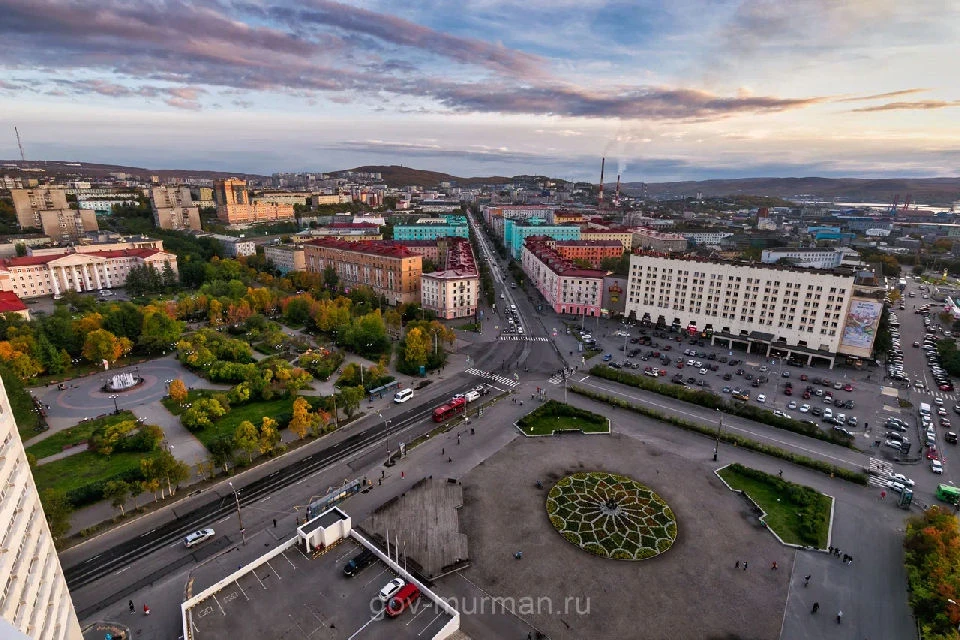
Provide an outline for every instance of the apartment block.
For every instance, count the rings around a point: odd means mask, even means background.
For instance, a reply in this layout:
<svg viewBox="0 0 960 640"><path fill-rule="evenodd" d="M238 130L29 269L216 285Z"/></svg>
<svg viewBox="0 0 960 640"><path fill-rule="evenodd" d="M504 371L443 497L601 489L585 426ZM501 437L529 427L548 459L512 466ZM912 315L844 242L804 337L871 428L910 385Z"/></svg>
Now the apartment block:
<svg viewBox="0 0 960 640"><path fill-rule="evenodd" d="M69 290L81 292L120 287L124 285L130 269L137 266L149 265L161 272L168 265L177 273L177 258L175 254L153 249L124 249L83 253L61 248L59 253L19 257L0 260L0 291L11 291L21 298L31 298L49 295L56 297Z"/></svg>
<svg viewBox="0 0 960 640"><path fill-rule="evenodd" d="M332 223L322 227L312 228L304 232L313 237L326 238L350 241L377 240L383 240L379 225L367 222L355 223Z"/></svg>
<svg viewBox="0 0 960 640"><path fill-rule="evenodd" d="M272 262L281 273L285 274L291 271L306 271L305 253L302 245L286 244L279 245L269 245L264 247L264 257Z"/></svg>
<svg viewBox="0 0 960 640"><path fill-rule="evenodd" d="M601 313L605 271L577 267L573 262L564 258L552 247L548 237L544 236L528 237L523 246L520 260L523 270L537 289L556 313L598 317Z"/></svg>
<svg viewBox="0 0 960 640"><path fill-rule="evenodd" d="M551 244L554 249L562 258L572 261L586 261L593 268L599 268L601 262L607 258L621 258L624 252L622 245L617 240L569 240L567 241L552 241Z"/></svg>
<svg viewBox="0 0 960 640"><path fill-rule="evenodd" d="M635 230L632 235L632 248L638 248L644 250L663 252L686 252L688 247L688 239L681 234L660 232L649 228L642 227Z"/></svg>
<svg viewBox="0 0 960 640"><path fill-rule="evenodd" d="M733 263L712 260L672 258L665 254L635 253L631 257L625 313L658 325L710 333L713 341L745 345L752 352L769 355L772 349L807 358L822 358L832 366L834 356L839 350L847 314L854 291L855 280L853 275L766 265Z"/></svg>
<svg viewBox="0 0 960 640"><path fill-rule="evenodd" d="M685 232L680 234L687 239L689 244L712 246L719 246L722 240L735 235L731 232ZM836 228L837 232L839 232L839 228Z"/></svg>
<svg viewBox="0 0 960 640"><path fill-rule="evenodd" d="M764 249L761 254L761 262L771 264L781 261L799 267L822 269L831 269L839 267L843 261L845 253L844 248L831 248L827 249L813 248L785 248L781 249Z"/></svg>
<svg viewBox="0 0 960 640"><path fill-rule="evenodd" d="M95 211L87 209L67 209L60 209L44 210L39 212L40 223L43 234L49 237L56 242L65 243L76 243L88 233L98 231L99 227Z"/></svg>
<svg viewBox="0 0 960 640"><path fill-rule="evenodd" d="M466 238L452 237L445 242L443 268L439 271L421 274L421 306L436 313L440 318L449 319L476 316L480 284L478 271L471 244Z"/></svg>
<svg viewBox="0 0 960 640"><path fill-rule="evenodd" d="M508 248L512 256L516 259L520 258L525 239L534 236L546 236L558 241L569 240L581 240L581 227L577 225L550 225L543 219L538 218L520 219L522 220L505 219L503 230L504 246Z"/></svg>
<svg viewBox="0 0 960 640"><path fill-rule="evenodd" d="M230 258L234 258L256 254L256 245L253 240L244 238L220 234L204 234L204 237L208 237L217 241L223 249L225 255Z"/></svg>
<svg viewBox="0 0 960 640"><path fill-rule="evenodd" d="M198 206L194 205L189 187L166 186L151 188L151 204L155 225L162 229L200 231L201 225Z"/></svg>
<svg viewBox="0 0 960 640"><path fill-rule="evenodd" d="M625 251L629 251L632 247L633 243L633 230L622 227L603 227L592 225L581 225L580 239L585 240L593 240L598 241L613 240L619 242Z"/></svg>
<svg viewBox="0 0 960 640"><path fill-rule="evenodd" d="M251 202L247 188L246 181L238 178L231 178L215 182L215 197L217 204L217 214L219 219L228 224L245 224L289 220L294 218L294 210L292 205L265 201Z"/></svg>
<svg viewBox="0 0 960 640"><path fill-rule="evenodd" d="M304 243L306 271L322 273L327 266L333 267L344 286L349 287L368 285L394 305L420 301L422 257L400 245L387 241L348 242L329 239L319 239Z"/></svg>
<svg viewBox="0 0 960 640"><path fill-rule="evenodd" d="M306 206L313 195L308 192L265 192L252 198L252 203L264 203L290 205L291 206L297 205Z"/></svg>
<svg viewBox="0 0 960 640"><path fill-rule="evenodd" d="M32 189L12 189L11 193L18 222L21 228L42 228L40 212L46 210L65 210L69 208L66 198L66 192L65 188L47 187L39 187Z"/></svg>
<svg viewBox="0 0 960 640"><path fill-rule="evenodd" d="M82 632L44 514L37 490L4 386L0 380L0 537L0 621L0 636L7 638L22 637L9 632L9 626L32 640L83 640Z"/></svg>

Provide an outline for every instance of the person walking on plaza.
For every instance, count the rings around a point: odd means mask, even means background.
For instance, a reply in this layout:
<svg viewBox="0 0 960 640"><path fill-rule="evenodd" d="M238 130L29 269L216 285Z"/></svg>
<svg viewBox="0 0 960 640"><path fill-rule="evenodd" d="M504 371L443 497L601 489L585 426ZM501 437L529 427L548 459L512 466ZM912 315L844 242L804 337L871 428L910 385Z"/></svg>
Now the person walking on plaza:
<svg viewBox="0 0 960 640"><path fill-rule="evenodd" d="M815 614L819 610L820 604L819 606L819 602L814 602L814 603L811 610L811 614Z"/></svg>
<svg viewBox="0 0 960 640"><path fill-rule="evenodd" d="M133 614L135 613L135 606L132 600L129 600L128 605L130 613Z"/></svg>

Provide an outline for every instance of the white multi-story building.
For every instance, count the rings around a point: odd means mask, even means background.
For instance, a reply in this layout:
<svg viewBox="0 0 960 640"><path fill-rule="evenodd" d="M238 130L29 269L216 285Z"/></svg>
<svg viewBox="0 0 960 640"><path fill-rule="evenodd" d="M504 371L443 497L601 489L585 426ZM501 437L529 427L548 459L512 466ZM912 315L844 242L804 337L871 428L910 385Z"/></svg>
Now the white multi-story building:
<svg viewBox="0 0 960 640"><path fill-rule="evenodd" d="M256 245L254 241L248 239L220 234L206 234L205 237L211 237L219 243L228 257L233 258L252 255L256 254Z"/></svg>
<svg viewBox="0 0 960 640"><path fill-rule="evenodd" d="M831 269L839 267L843 261L845 250L834 248L825 249L817 248L778 248L776 249L764 249L761 254L761 262L769 264L776 263L782 259L794 266L807 268L826 269Z"/></svg>
<svg viewBox="0 0 960 640"><path fill-rule="evenodd" d="M131 268L148 264L162 273L167 264L177 273L177 258L175 254L153 249L128 249L82 253L62 248L59 253L10 258L0 261L0 291L12 291L21 298L30 298L48 295L59 296L65 291L72 290L80 292L114 288L123 286Z"/></svg>
<svg viewBox="0 0 960 640"><path fill-rule="evenodd" d="M302 245L284 244L279 245L269 245L264 247L264 257L272 262L281 273L285 274L291 271L306 271L305 253Z"/></svg>
<svg viewBox="0 0 960 640"><path fill-rule="evenodd" d="M631 257L625 313L653 323L712 334L712 340L746 345L750 351L769 355L773 349L794 356L823 358L832 365L839 348L855 282L852 275L765 265L752 265L696 259L677 259L658 254L635 254Z"/></svg>
<svg viewBox="0 0 960 640"><path fill-rule="evenodd" d="M476 314L479 295L479 275L469 240L459 237L450 237L448 241L442 270L429 273L423 273L421 277L421 306L436 313L440 318L447 319L470 317Z"/></svg>
<svg viewBox="0 0 960 640"><path fill-rule="evenodd" d="M731 232L685 232L680 234L690 242L696 245L715 246L719 245L723 239L735 235Z"/></svg>
<svg viewBox="0 0 960 640"><path fill-rule="evenodd" d="M33 478L5 389L0 380L0 537L0 618L6 625L0 623L0 638L19 637L8 633L8 625L34 640L82 640L83 636Z"/></svg>

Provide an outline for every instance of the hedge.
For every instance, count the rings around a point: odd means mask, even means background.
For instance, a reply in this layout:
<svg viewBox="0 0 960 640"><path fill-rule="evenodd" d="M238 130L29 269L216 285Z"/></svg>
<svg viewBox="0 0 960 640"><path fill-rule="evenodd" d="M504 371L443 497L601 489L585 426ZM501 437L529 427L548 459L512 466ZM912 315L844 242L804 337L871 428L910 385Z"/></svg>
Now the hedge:
<svg viewBox="0 0 960 640"><path fill-rule="evenodd" d="M868 478L865 473L853 471L778 448L763 444L731 433L719 433L719 440L746 449L774 457L855 483L865 485ZM588 398L599 401L688 430L716 439L717 429L678 418L664 415L650 408L632 404L623 400L595 392L573 385L568 390Z"/></svg>
<svg viewBox="0 0 960 640"><path fill-rule="evenodd" d="M602 365L596 365L590 369L591 375L646 390L711 409L718 409L725 413L758 422L806 436L847 447L853 449L853 439L836 431L824 432L818 426L793 419L776 416L772 411L744 403L726 401L712 392L690 389L674 384L662 384L648 377L631 374Z"/></svg>

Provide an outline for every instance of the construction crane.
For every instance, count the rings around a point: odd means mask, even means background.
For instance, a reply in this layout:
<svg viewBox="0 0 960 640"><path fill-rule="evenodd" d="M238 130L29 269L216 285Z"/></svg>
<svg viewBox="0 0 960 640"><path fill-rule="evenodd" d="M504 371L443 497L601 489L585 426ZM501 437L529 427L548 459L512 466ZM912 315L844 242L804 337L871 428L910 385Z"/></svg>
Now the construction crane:
<svg viewBox="0 0 960 640"><path fill-rule="evenodd" d="M25 162L25 156L23 147L21 141L20 135L17 127L15 125L15 132L22 162Z"/></svg>
<svg viewBox="0 0 960 640"><path fill-rule="evenodd" d="M911 194L907 194L905 197L902 209L903 213L904 212L908 211L908 209L911 199Z"/></svg>
<svg viewBox="0 0 960 640"><path fill-rule="evenodd" d="M898 208L899 201L900 197L900 194L896 194L894 197L892 206L890 210L890 214L895 214Z"/></svg>

